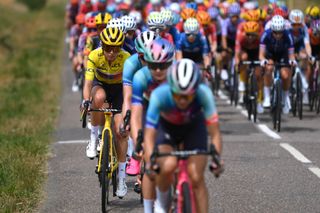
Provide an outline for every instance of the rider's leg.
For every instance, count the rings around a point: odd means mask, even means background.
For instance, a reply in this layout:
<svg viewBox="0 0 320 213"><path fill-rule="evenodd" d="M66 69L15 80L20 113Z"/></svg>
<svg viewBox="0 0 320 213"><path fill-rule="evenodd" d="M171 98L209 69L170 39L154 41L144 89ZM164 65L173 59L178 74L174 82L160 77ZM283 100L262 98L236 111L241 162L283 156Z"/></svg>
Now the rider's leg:
<svg viewBox="0 0 320 213"><path fill-rule="evenodd" d="M289 67L282 67L281 70L281 76L283 84L283 91L282 102L284 103L283 112L286 114L288 114L291 107L289 95L289 90L291 85L291 81L292 71Z"/></svg>
<svg viewBox="0 0 320 213"><path fill-rule="evenodd" d="M247 65L242 65L240 66L239 67L239 83L238 87L239 93L239 103L243 103L244 101L244 95L245 89L247 82L246 83L247 77L247 73L246 71L248 67ZM248 54L245 52L241 52L241 61L245 61L248 60Z"/></svg>
<svg viewBox="0 0 320 213"><path fill-rule="evenodd" d="M268 64L266 66L264 76L264 99L263 106L266 107L270 107L270 90L272 83L272 73L274 68L273 64L274 64L273 60L268 60Z"/></svg>

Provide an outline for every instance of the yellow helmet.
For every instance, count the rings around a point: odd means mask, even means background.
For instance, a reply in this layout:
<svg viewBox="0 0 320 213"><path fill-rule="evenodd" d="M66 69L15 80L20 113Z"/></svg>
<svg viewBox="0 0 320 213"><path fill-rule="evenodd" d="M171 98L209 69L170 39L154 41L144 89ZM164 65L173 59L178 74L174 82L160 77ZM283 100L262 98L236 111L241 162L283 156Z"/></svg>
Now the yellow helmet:
<svg viewBox="0 0 320 213"><path fill-rule="evenodd" d="M305 13L305 14L310 16L311 17L315 19L319 18L320 12L320 10L318 6L310 6L306 8Z"/></svg>
<svg viewBox="0 0 320 213"><path fill-rule="evenodd" d="M259 21L260 17L260 12L257 8L257 10L250 10L244 13L242 17L244 20L249 21Z"/></svg>
<svg viewBox="0 0 320 213"><path fill-rule="evenodd" d="M96 15L95 18L96 25L103 24L107 24L112 18L112 16L108 13L100 13Z"/></svg>
<svg viewBox="0 0 320 213"><path fill-rule="evenodd" d="M109 27L111 28L106 28L101 32L99 36L102 43L102 44L112 46L122 46L124 42L125 37L123 32L118 28L114 27Z"/></svg>
<svg viewBox="0 0 320 213"><path fill-rule="evenodd" d="M245 23L244 26L244 31L247 33L259 33L260 28L260 24L259 26L258 22L254 21L249 21Z"/></svg>

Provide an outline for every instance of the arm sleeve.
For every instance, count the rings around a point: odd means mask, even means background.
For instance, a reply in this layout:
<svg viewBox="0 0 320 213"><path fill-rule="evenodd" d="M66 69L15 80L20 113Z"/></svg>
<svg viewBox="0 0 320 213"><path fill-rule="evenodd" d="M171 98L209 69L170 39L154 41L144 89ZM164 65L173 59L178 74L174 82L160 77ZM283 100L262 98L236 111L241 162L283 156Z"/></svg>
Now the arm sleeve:
<svg viewBox="0 0 320 213"><path fill-rule="evenodd" d="M307 44L305 43L310 43L310 39L308 29L305 25L303 29L304 29L304 36L305 34L304 39L304 43Z"/></svg>
<svg viewBox="0 0 320 213"><path fill-rule="evenodd" d="M214 97L210 89L210 88L203 84L201 84L197 92L197 97L200 98L200 102L203 109L204 115L206 120L206 124L208 125L213 123L217 123L219 120L217 111L215 103Z"/></svg>
<svg viewBox="0 0 320 213"><path fill-rule="evenodd" d="M182 42L185 37L184 34L180 34L178 41L176 44L176 51L182 51Z"/></svg>
<svg viewBox="0 0 320 213"><path fill-rule="evenodd" d="M123 84L127 85L132 86L133 78L134 75L136 70L135 71L135 67L133 63L132 62L131 58L130 58L126 60L124 64L123 73Z"/></svg>
<svg viewBox="0 0 320 213"><path fill-rule="evenodd" d="M94 74L96 67L96 65L93 58L94 54L94 52L91 52L89 55L87 62L87 66L85 74L85 79L88 80L94 80Z"/></svg>
<svg viewBox="0 0 320 213"><path fill-rule="evenodd" d="M151 95L150 99L149 104L146 115L146 121L145 128L157 128L159 122L160 112L160 102L158 98L160 98L156 95L156 91L154 91Z"/></svg>
<svg viewBox="0 0 320 213"><path fill-rule="evenodd" d="M143 94L145 90L147 87L147 80L144 75L141 69L134 75L133 79L132 88L133 88L132 95L132 104L135 105L142 105L143 103Z"/></svg>

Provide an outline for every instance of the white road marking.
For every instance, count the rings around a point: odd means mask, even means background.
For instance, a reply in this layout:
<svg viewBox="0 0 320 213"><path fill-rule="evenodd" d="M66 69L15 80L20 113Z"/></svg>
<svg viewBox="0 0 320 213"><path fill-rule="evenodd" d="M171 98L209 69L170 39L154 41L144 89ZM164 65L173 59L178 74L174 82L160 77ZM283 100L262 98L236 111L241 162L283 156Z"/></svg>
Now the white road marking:
<svg viewBox="0 0 320 213"><path fill-rule="evenodd" d="M287 150L290 154L291 154L299 161L303 163L313 163L310 160L305 157L302 153L292 146L290 144L286 143L280 143L280 146Z"/></svg>
<svg viewBox="0 0 320 213"><path fill-rule="evenodd" d="M219 98L223 100L228 100L229 98L223 93L225 92L221 92L220 94L219 92Z"/></svg>
<svg viewBox="0 0 320 213"><path fill-rule="evenodd" d="M309 167L309 170L315 174L316 176L320 178L320 169L317 167Z"/></svg>
<svg viewBox="0 0 320 213"><path fill-rule="evenodd" d="M261 131L262 131L270 137L274 139L281 139L281 137L276 133L270 129L269 128L267 125L263 124L257 124L257 125Z"/></svg>
<svg viewBox="0 0 320 213"><path fill-rule="evenodd" d="M247 119L248 117L248 112L245 110L241 110L241 114L244 115ZM241 107L241 109L242 109L242 108Z"/></svg>
<svg viewBox="0 0 320 213"><path fill-rule="evenodd" d="M87 140L76 140L62 141L58 141L57 144L77 144L88 143L89 139Z"/></svg>

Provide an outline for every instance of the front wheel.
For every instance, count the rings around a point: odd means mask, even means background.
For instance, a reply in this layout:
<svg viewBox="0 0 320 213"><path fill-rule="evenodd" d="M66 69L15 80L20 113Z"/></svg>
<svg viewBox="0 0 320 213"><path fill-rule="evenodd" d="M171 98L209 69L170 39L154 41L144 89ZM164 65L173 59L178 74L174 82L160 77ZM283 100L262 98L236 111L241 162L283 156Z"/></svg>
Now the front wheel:
<svg viewBox="0 0 320 213"><path fill-rule="evenodd" d="M110 163L109 154L109 149L110 143L109 145L110 138L110 134L108 130L105 130L103 139L104 137L102 148L101 170L101 174L100 172L101 178L101 196L102 212L106 212L107 208L107 204L109 204L109 185L110 181L108 177L109 169L109 161Z"/></svg>
<svg viewBox="0 0 320 213"><path fill-rule="evenodd" d="M302 86L302 81L300 73L298 73L297 78L297 83L296 81L297 86L296 97L296 103L299 119L302 120L303 106L303 99L302 101L303 97Z"/></svg>
<svg viewBox="0 0 320 213"><path fill-rule="evenodd" d="M183 201L182 205L183 211L181 212L186 213L191 213L192 211L192 205L190 193L189 184L185 182L185 183L182 184Z"/></svg>

